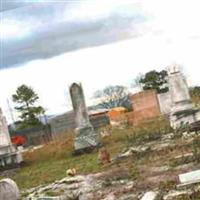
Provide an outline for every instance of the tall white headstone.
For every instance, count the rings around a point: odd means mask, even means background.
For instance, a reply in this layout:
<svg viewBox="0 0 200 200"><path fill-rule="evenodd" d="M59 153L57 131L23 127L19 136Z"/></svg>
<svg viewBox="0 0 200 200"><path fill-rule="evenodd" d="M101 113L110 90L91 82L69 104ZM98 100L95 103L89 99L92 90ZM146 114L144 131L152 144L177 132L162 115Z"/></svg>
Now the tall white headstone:
<svg viewBox="0 0 200 200"><path fill-rule="evenodd" d="M9 146L11 144L10 135L9 135L7 123L5 117L3 115L1 108L0 109L0 148L5 146Z"/></svg>
<svg viewBox="0 0 200 200"><path fill-rule="evenodd" d="M1 108L0 109L0 166L5 166L11 164L21 163L23 160L21 152L18 152L14 146L12 145L8 128L7 124L6 119L3 115Z"/></svg>
<svg viewBox="0 0 200 200"><path fill-rule="evenodd" d="M188 123L192 123L196 121L196 114L197 112L193 107L190 96L188 86L186 80L184 76L180 70L179 66L176 65L172 65L167 68L168 74L169 91L170 93L172 104L170 114L170 119L171 125L174 129L178 127L182 124Z"/></svg>

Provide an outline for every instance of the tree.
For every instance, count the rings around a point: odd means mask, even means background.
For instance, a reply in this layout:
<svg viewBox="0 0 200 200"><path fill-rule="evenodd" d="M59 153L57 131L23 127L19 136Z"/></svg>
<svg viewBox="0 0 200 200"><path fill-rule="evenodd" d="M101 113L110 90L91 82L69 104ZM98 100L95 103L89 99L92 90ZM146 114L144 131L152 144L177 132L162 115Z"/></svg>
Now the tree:
<svg viewBox="0 0 200 200"><path fill-rule="evenodd" d="M127 109L131 109L132 107L129 98L129 94L127 88L123 86L119 86L117 85L115 86L109 86L103 89L104 90L99 90L95 92L94 97L95 98L99 100L100 102L98 105L98 107L105 108L110 109L108 108L121 107L126 107Z"/></svg>
<svg viewBox="0 0 200 200"><path fill-rule="evenodd" d="M145 74L143 78L142 76L139 82L140 83L142 84L144 90L154 89L159 93L164 93L168 91L169 89L167 83L167 71L165 70L161 70L163 71L158 72L154 70L152 71L151 71Z"/></svg>
<svg viewBox="0 0 200 200"><path fill-rule="evenodd" d="M144 75L141 73L139 73L131 83L130 87L133 88L137 88L142 89L142 83L140 82L143 77L144 79Z"/></svg>
<svg viewBox="0 0 200 200"><path fill-rule="evenodd" d="M20 128L27 128L35 126L41 125L41 123L38 118L39 115L44 114L44 109L40 106L36 106L34 105L37 101L39 99L38 95L34 92L32 88L25 85L21 85L21 86L17 88L16 93L12 95L12 98L14 102L15 102L20 106L15 107L15 108L19 113L20 111Z"/></svg>
<svg viewBox="0 0 200 200"><path fill-rule="evenodd" d="M195 107L200 107L200 86L194 86L196 87L192 87L189 89L191 98L193 103L194 103Z"/></svg>

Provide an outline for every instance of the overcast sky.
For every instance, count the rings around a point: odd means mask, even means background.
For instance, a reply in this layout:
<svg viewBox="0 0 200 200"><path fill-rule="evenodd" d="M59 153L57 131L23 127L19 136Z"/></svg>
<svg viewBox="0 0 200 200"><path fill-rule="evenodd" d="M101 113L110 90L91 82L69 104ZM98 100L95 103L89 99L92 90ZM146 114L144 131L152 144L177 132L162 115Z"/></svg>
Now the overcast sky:
<svg viewBox="0 0 200 200"><path fill-rule="evenodd" d="M184 69L190 85L200 85L199 73L200 61L199 55L200 49L200 28L199 24L200 14L200 4L199 0L75 0L71 1L67 0L48 1L42 0L1 0L0 15L0 41L1 45L0 66L0 104L10 121L10 118L6 102L7 97L9 99L19 85L26 84L32 87L40 95L40 102L46 109L48 114L65 112L68 108L70 104L67 94L69 85L75 81L82 82L87 100L90 105L92 93L97 90L109 85L113 85L117 84L129 86L131 81L140 73L144 73L152 69L161 70L167 66L174 63L180 64Z"/></svg>

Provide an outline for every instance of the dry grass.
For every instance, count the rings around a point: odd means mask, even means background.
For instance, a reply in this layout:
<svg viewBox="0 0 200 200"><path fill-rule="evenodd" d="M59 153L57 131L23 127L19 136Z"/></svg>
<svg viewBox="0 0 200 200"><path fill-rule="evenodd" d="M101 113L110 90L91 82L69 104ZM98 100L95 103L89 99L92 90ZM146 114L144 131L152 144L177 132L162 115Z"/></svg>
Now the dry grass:
<svg viewBox="0 0 200 200"><path fill-rule="evenodd" d="M91 153L78 156L72 156L74 150L73 145L73 133L66 133L65 136L60 137L56 139L56 140L45 145L43 147L32 152L31 151L24 153L24 157L25 163L24 165L13 178L17 183L21 189L31 188L39 185L49 183L62 178L66 176L66 170L70 168L76 168L79 174L85 174L102 171L108 168L98 164L98 153L99 152L95 151ZM123 130L113 130L113 134L108 138L102 139L105 144L112 157L121 151L124 146L123 139L125 136Z"/></svg>
<svg viewBox="0 0 200 200"><path fill-rule="evenodd" d="M79 156L73 156L73 143L74 133L66 133L64 136L59 138L55 141L45 145L44 147L33 152L28 152L24 154L25 164L13 178L17 183L21 189L31 188L43 184L50 183L56 180L58 180L66 176L66 170L70 168L76 168L79 175L80 174L86 174L110 170L114 170L122 168L128 170L132 178L138 180L138 187L145 187L143 183L149 177L148 185L154 186L152 181L151 176L159 176L159 174L152 174L150 168L159 167L166 165L170 166L170 162L176 155L180 155L182 152L187 153L192 151L192 145L185 145L181 138L176 138L177 145L173 148L167 148L160 152L148 152L140 157L136 155L122 160L118 163L106 166L98 165L98 153L97 151ZM106 147L112 158L121 153L123 149L127 148L128 145L135 145L135 141L128 141L130 134L134 138L143 143L149 141L146 139L153 139L150 137L145 137L159 134L164 134L165 132L164 127L169 125L164 123L166 122L156 121L154 123L146 124L136 129L132 127L122 128L111 128L112 133L111 135L102 139L102 141ZM177 176L180 171L172 170L173 175ZM142 172L142 166L146 166L144 170ZM174 180L166 180L169 182ZM156 184L159 184L158 180Z"/></svg>

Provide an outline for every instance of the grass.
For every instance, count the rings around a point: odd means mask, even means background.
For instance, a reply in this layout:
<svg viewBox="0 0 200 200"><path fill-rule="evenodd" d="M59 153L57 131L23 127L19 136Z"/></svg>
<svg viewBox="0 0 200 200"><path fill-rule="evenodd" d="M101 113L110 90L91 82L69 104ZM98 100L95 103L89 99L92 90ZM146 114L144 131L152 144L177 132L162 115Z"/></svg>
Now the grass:
<svg viewBox="0 0 200 200"><path fill-rule="evenodd" d="M78 156L73 156L73 132L65 136L58 139L57 140L46 145L42 148L34 151L25 153L24 156L25 164L17 173L13 178L17 183L20 189L25 189L35 187L43 184L50 183L56 180L58 180L66 176L66 170L70 168L76 168L79 175L80 174L85 174L97 172L105 170L105 167L98 164L98 151L91 153ZM113 130L113 134L109 138L105 138L104 142L112 156L113 156L120 152L125 146L124 140L125 136L123 130L117 130Z"/></svg>
<svg viewBox="0 0 200 200"><path fill-rule="evenodd" d="M73 148L69 146L63 147L61 141L55 143L57 144L52 143L48 145L41 149L31 153L27 153L24 155L25 159L25 166L21 168L17 174L13 177L21 189L27 188L34 187L41 184L49 183L62 178L66 176L66 170L73 167L77 168L79 173L86 173L90 171L93 172L97 171L99 167L96 161L96 153L84 155L76 157L72 156L72 152Z"/></svg>
<svg viewBox="0 0 200 200"><path fill-rule="evenodd" d="M98 164L98 152L94 152L92 153L79 156L73 156L73 140L74 136L73 133L69 133L64 136L46 145L42 148L34 151L35 152L28 152L24 154L25 164L18 172L13 178L17 183L21 189L25 189L35 187L43 184L50 183L54 181L62 178L66 176L66 170L70 168L76 168L79 175L80 174L85 174L103 171L107 167L104 167ZM126 127L126 129L114 128L112 129L112 133L110 137L106 138L102 141L108 150L112 157L114 157L129 145L129 141L131 136L137 134L137 138L143 138L144 134L147 135L147 131L144 132L144 126L142 126L137 128L133 129L133 127ZM155 123L150 123L150 125L146 125L146 130L151 130L155 129ZM160 126L161 123L156 123ZM152 134L153 130L149 133Z"/></svg>
<svg viewBox="0 0 200 200"><path fill-rule="evenodd" d="M177 145L172 149L167 148L164 150L159 152L148 152L144 155L141 156L135 155L124 160L120 160L118 163L107 166L98 165L98 151L78 156L72 156L74 150L73 143L74 133L65 133L65 135L39 149L32 152L27 152L24 154L25 164L19 169L13 178L21 189L22 190L53 182L66 177L66 170L70 168L76 168L78 174L86 174L110 170L114 171L120 167L128 170L131 178L139 183L138 186L142 188L156 185L159 186L159 182L153 183L146 178L150 177L155 175L151 172L150 168L155 167L160 167L164 165L169 165L174 156L180 154L183 146L185 153L192 151L192 146L185 146L185 145L181 138L176 138ZM101 140L106 147L112 158L118 155L122 150L131 146L144 143L153 140L159 140L162 135L170 131L168 124L164 119L159 119L152 122L143 124L139 127L135 128L131 127L121 128L112 128L112 135ZM165 188L171 187L174 180L169 179L163 186ZM171 172L176 176L181 172ZM104 184L110 184L109 181ZM180 144L180 148L176 147Z"/></svg>
<svg viewBox="0 0 200 200"><path fill-rule="evenodd" d="M139 124L138 126L133 128L132 132L127 134L127 139L129 146L132 146L134 144L141 144L148 141L160 139L162 135L166 134L171 132L172 130L170 126L169 121L163 116L150 120L144 121L144 122Z"/></svg>

